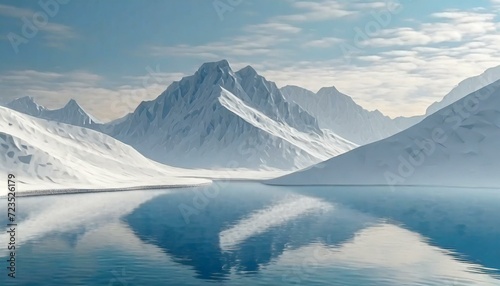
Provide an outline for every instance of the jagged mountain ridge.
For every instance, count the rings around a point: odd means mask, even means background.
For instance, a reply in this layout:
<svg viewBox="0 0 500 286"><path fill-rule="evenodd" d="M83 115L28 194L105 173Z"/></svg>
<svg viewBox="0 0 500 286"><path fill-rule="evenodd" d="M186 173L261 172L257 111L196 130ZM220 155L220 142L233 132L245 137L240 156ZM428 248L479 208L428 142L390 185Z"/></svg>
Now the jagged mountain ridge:
<svg viewBox="0 0 500 286"><path fill-rule="evenodd" d="M231 70L226 60L215 63L205 63L192 77L198 78L193 82L176 82L164 92L171 99L158 99L148 102L144 102L131 114L107 124L100 124L83 110L73 99L66 106L57 110L49 110L37 104L29 97L20 98L8 104L10 108L41 118L85 127L106 133L133 145L155 160L172 162L173 155L166 156L161 154L177 152L175 161L182 166L193 166L192 161L204 161L201 165L205 167L226 167L228 162L220 162L220 156L201 147L201 142L208 142L222 151L220 144L229 147L232 159L245 154L262 153L266 159L257 158L246 158L242 164L239 159L233 162L241 166L262 167L272 161L269 149L283 157L296 156L297 160L289 160L294 167L302 167L327 155L337 155L344 152L340 146L347 146L349 150L357 146L349 141L362 145L388 137L422 120L425 116L389 118L377 111L368 111L359 106L348 96L338 91L335 87L323 88L316 94L300 87L288 86L278 89L274 83L268 81L257 73L252 67L248 66L235 73ZM219 109L222 90L227 89L251 109L260 111L274 122L280 122L295 129L287 134L262 129L262 125L258 128L246 115L240 123L231 122L227 127L247 133L254 139L242 140L230 132L220 130L214 131L214 127L233 116L241 117L243 114L228 114L224 108L218 115L219 121L211 118L199 135L184 141L182 137L185 132L193 134L192 126L180 122L193 116L205 122L210 117L205 109L207 105L214 109ZM464 93L496 78L499 68L487 70L483 75L465 80L447 95L440 104L452 102ZM304 152L304 138L298 141L294 139L293 132L323 134L320 144L327 144L327 151L321 155L316 145L312 154ZM207 76L212 83L211 91L204 101L197 98L201 93L190 89L204 81ZM167 131L166 140L171 146L180 144L184 147L157 148L161 144L156 133ZM261 147L267 144L269 132L278 137L270 144L286 144L286 149ZM168 115L173 118L172 105L179 111L177 120L164 119ZM156 140L139 139L134 137L150 136ZM217 132L217 139L209 138L213 132ZM177 88L180 93L176 95L170 92ZM278 164L283 169L286 163L282 162ZM257 132L253 128L259 129L264 135ZM192 110L183 109L183 104ZM161 127L165 123L170 127ZM184 124L183 129L177 128Z"/></svg>
<svg viewBox="0 0 500 286"><path fill-rule="evenodd" d="M28 115L52 121L84 127L99 130L100 123L90 115L73 99L72 99L63 107L59 109L50 110L34 102L33 97L26 96L14 100L6 104L6 107Z"/></svg>
<svg viewBox="0 0 500 286"><path fill-rule="evenodd" d="M390 118L377 111L369 111L354 102L352 98L340 92L334 87L328 87L322 88L316 93L297 86L284 86L281 90L286 99L299 105L309 113L316 117L321 128L329 129L342 137L359 145L367 144L390 136L404 129L403 126L399 126Z"/></svg>
<svg viewBox="0 0 500 286"><path fill-rule="evenodd" d="M316 119L296 104L286 100L275 84L258 75L252 67L246 67L234 73L226 60L222 61L203 64L195 74L173 83L155 100L142 102L135 111L125 119L107 130L108 134L134 147L148 157L160 162L185 167L235 167L258 168L266 167L285 169L301 168L324 159L325 155L337 155L357 146L333 134L324 133L319 127ZM245 120L233 110L231 111L219 101L225 90L236 97L249 113ZM272 133L257 126L251 117L265 120L272 125L283 125L288 133L284 134ZM304 150L302 142L318 140L325 143L322 153L316 148L313 152Z"/></svg>

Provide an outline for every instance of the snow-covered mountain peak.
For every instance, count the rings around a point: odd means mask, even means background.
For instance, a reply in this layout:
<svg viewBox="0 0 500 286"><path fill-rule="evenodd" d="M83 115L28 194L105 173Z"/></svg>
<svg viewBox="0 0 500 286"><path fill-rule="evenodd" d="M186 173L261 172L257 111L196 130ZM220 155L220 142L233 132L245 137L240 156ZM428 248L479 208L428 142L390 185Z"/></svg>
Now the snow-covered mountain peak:
<svg viewBox="0 0 500 286"><path fill-rule="evenodd" d="M254 77L259 76L257 72L254 68L249 65L245 67L236 72L240 77Z"/></svg>
<svg viewBox="0 0 500 286"><path fill-rule="evenodd" d="M197 72L197 74L203 77L204 77L210 74L222 74L224 73L229 74L227 73L233 74L233 72L227 60L219 60L221 61L213 62L208 62L201 65Z"/></svg>
<svg viewBox="0 0 500 286"><path fill-rule="evenodd" d="M62 108L58 110L53 110L54 114L57 114L55 120L57 120L57 115L68 119L69 123L71 123L72 114L74 119L78 119L78 123L79 122L84 124L76 124L74 125L85 126L85 124L93 124L98 122L94 117L89 114L78 104L76 100L70 99L66 105Z"/></svg>
<svg viewBox="0 0 500 286"><path fill-rule="evenodd" d="M63 107L59 109L50 110L36 103L32 97L22 97L11 102L6 105L10 109L33 116L48 120L79 126L92 128L93 129L97 129L98 121L90 115L73 99L72 99Z"/></svg>
<svg viewBox="0 0 500 286"><path fill-rule="evenodd" d="M37 116L46 109L42 106L38 105L35 101L33 97L29 96L25 96L16 99L7 104L6 106L12 109L17 110L22 110L26 113L33 116Z"/></svg>
<svg viewBox="0 0 500 286"><path fill-rule="evenodd" d="M95 121L84 109L75 99L70 99L62 109L61 107L61 110L65 110L69 112L77 112L82 113L91 118Z"/></svg>
<svg viewBox="0 0 500 286"><path fill-rule="evenodd" d="M106 132L116 138L133 146L143 154L159 162L188 167L225 167L236 162L238 167L258 168L269 167L288 169L304 167L319 159L317 150L309 150L304 142L318 140L328 142L328 150L320 154L339 154L353 148L355 145L337 136L323 133L315 119L298 105L287 101L274 82L268 81L249 66L234 73L226 60L217 62L205 63L194 74L171 84L157 99L141 103L137 109L125 119L110 127ZM263 120L276 127L270 129L262 124ZM284 133L278 129L290 130Z"/></svg>
<svg viewBox="0 0 500 286"><path fill-rule="evenodd" d="M322 87L317 93L318 95L325 94L337 94L341 92L334 86L329 86L331 87Z"/></svg>
<svg viewBox="0 0 500 286"><path fill-rule="evenodd" d="M292 85L287 85L279 89L282 92L286 99L291 100L289 101L294 101L300 105L301 101L304 100L310 100L314 98L316 98L316 94L313 92L307 89L298 86Z"/></svg>
<svg viewBox="0 0 500 286"><path fill-rule="evenodd" d="M354 104L355 104L354 100L350 97L340 92L335 86L330 86L332 87L324 87L320 89L317 93L317 95L321 98L326 98L332 100L339 100L348 101Z"/></svg>
<svg viewBox="0 0 500 286"><path fill-rule="evenodd" d="M72 99L71 98L65 106L65 108L81 108L79 104L75 101L77 100Z"/></svg>
<svg viewBox="0 0 500 286"><path fill-rule="evenodd" d="M316 93L300 87L292 86L284 86L281 90L286 99L299 105L310 114L317 118L320 128L329 129L340 136L357 144L362 145L382 139L401 131L401 128L388 117L377 111L369 111L360 106L350 97L342 93L334 86L322 88Z"/></svg>
<svg viewBox="0 0 500 286"><path fill-rule="evenodd" d="M28 104L36 104L33 97L31 96L23 96L25 97L21 97L14 100L11 102L16 102Z"/></svg>
<svg viewBox="0 0 500 286"><path fill-rule="evenodd" d="M161 119L165 118L172 110L171 109L174 105L185 106L199 105L196 109L210 105L217 101L217 97L220 96L221 87L230 89L237 88L241 89L237 83L237 79L235 74L226 60L222 60L217 62L210 62L202 64L200 68L192 75L184 77L179 81L174 81L156 100L142 102L135 111L135 115L147 116L149 121L154 120L154 113L160 112L162 115Z"/></svg>

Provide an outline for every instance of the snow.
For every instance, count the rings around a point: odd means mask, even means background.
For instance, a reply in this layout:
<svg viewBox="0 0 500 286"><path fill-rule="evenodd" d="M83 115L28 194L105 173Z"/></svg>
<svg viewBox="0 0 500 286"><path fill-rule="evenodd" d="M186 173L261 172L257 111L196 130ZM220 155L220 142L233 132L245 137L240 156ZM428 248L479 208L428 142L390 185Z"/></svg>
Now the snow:
<svg viewBox="0 0 500 286"><path fill-rule="evenodd" d="M186 177L182 169L172 167L159 164L144 157L131 147L101 133L85 128L35 118L4 107L0 107L0 148L2 149L0 157L0 176L6 178L8 173L14 174L18 185L17 192L25 192L33 190L84 189L123 188L158 185L167 186L178 186L210 183L210 180ZM0 195L6 195L6 188Z"/></svg>
<svg viewBox="0 0 500 286"><path fill-rule="evenodd" d="M398 117L394 119L394 122L403 130L418 123L428 116L447 106L484 87L495 82L500 79L500 65L489 69L477 76L471 77L466 79L461 82L439 101L435 102L428 107L425 114L411 117Z"/></svg>
<svg viewBox="0 0 500 286"><path fill-rule="evenodd" d="M286 99L298 104L312 115L316 117L321 128L326 128L332 131L346 139L359 145L363 145L387 138L420 122L426 117L445 107L486 86L500 79L500 66L488 69L480 75L465 79L460 83L439 101L434 103L428 107L425 114L411 117L399 117L392 119L384 115L378 111L369 111L356 104L350 97L340 92L334 87L328 87L320 89L316 94L313 92L303 88L295 86L284 86L281 90Z"/></svg>
<svg viewBox="0 0 500 286"><path fill-rule="evenodd" d="M322 131L318 125L316 119L296 104L286 101L275 84L258 75L252 67L246 67L234 73L226 60L221 61L203 64L194 75L186 77L172 84L157 99L141 103L135 111L112 126L107 127L105 132L115 138L132 146L147 157L162 163L180 167L202 169L232 169L241 168L257 170L270 169L292 170L309 166L322 160L326 157L340 154L357 146L329 132ZM325 148L318 146L318 143L331 140ZM316 142L312 147L303 143L310 139ZM264 119L270 126L257 122Z"/></svg>
<svg viewBox="0 0 500 286"><path fill-rule="evenodd" d="M128 183L133 179L128 162L142 161L147 168L162 173L165 167L174 176L186 176L200 178L255 180L269 179L331 159L315 167L319 173L334 170L335 175L317 175L316 183L328 183L369 184L420 184L419 178L429 174L428 184L450 183L454 178L440 178L442 160L450 165L449 172L465 172L466 166L458 167L465 158L482 167L479 156L485 153L483 143L491 140L490 130L482 130L485 120L495 120L487 117L471 123L472 118L466 118L459 130L451 130L446 143L475 141L462 148L457 144L450 146L437 146L431 157L426 155L425 164L416 168L407 165L398 158L418 148L413 139L430 138L429 129L451 119L440 117L420 126L424 131L404 132L374 145L369 143L391 136L422 120L425 116L390 118L377 111L369 111L356 104L353 99L332 87L323 88L316 93L295 86L277 87L275 83L268 81L249 66L234 72L226 60L204 64L192 75L173 83L157 99L141 103L134 112L107 124L99 123L72 99L62 109L50 110L35 103L32 97L19 98L8 104L9 108L52 122L38 121L37 127L13 134L8 128L2 136L3 148L8 150L2 159L31 177L31 186L26 186L27 191L36 187L66 189L77 184L82 188L101 186L135 187L139 185ZM483 75L465 80L439 103L428 108L428 116L437 107L456 101L471 91L500 77L500 66L486 71ZM47 132L53 137L60 136L72 142L69 147L61 143L60 137L50 150L46 140ZM114 168L106 169L104 158L119 158L108 162L118 165L116 174ZM121 143L107 136L86 129L82 131L74 126L80 126L102 132L125 143ZM400 168L408 167L410 175L400 176ZM124 180L127 184L105 182L109 173L111 181ZM368 149L364 147L344 155L362 144L370 144ZM75 125L63 128L56 122ZM121 147L108 149L109 142ZM184 168L179 174L180 169L161 165L157 163ZM69 164L67 158L82 164ZM79 169L92 168L79 175ZM330 168L330 162L337 162L334 167ZM99 159L97 154L107 154ZM302 183L300 178L293 183ZM73 149L82 153L74 154ZM132 146L138 153L125 144Z"/></svg>
<svg viewBox="0 0 500 286"><path fill-rule="evenodd" d="M95 118L90 115L73 99L72 99L63 107L59 109L50 110L36 103L32 97L25 96L17 99L7 104L6 107L10 108L19 112L23 113L43 119L89 128L99 130L100 123Z"/></svg>
<svg viewBox="0 0 500 286"><path fill-rule="evenodd" d="M340 137L336 137L333 133L331 137L323 137L318 134L310 134L301 132L294 128L284 123L274 121L261 112L247 105L241 100L227 90L222 89L222 93L219 99L220 103L229 110L252 125L272 135L277 138L280 138L293 145L305 151L311 156L320 160L324 160L343 153L347 150L355 149L358 146Z"/></svg>
<svg viewBox="0 0 500 286"><path fill-rule="evenodd" d="M354 102L352 98L340 92L334 87L326 87L319 90L316 94L311 91L295 86L286 86L280 89L288 101L296 103L309 113L316 117L321 128L328 129L346 139L359 145L363 145L386 138L400 131L409 126L411 122L399 124L381 113L377 110L373 111L366 110Z"/></svg>
<svg viewBox="0 0 500 286"><path fill-rule="evenodd" d="M430 115L443 108L480 89L499 80L500 80L500 65L489 69L477 76L472 77L466 79L461 82L440 101L432 104L426 111L426 116Z"/></svg>
<svg viewBox="0 0 500 286"><path fill-rule="evenodd" d="M270 184L291 185L388 185L392 186L403 185L451 186L472 187L500 187L500 153L497 146L500 141L500 80L471 94L451 105L431 115L418 124L404 131L386 139L360 147L352 151L316 165L308 169L268 181Z"/></svg>

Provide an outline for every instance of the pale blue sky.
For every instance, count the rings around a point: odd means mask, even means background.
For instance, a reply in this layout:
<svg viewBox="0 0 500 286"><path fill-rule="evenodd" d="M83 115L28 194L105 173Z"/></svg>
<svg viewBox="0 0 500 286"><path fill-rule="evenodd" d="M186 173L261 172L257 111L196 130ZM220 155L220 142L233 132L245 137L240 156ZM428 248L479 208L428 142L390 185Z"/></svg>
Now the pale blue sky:
<svg viewBox="0 0 500 286"><path fill-rule="evenodd" d="M30 95L49 107L59 107L73 97L98 118L111 119L133 109L141 100L155 98L172 81L193 73L203 62L228 59L234 70L250 64L260 73L279 85L294 84L316 91L321 87L334 85L368 109L378 109L391 116L421 114L431 102L439 99L461 80L500 64L500 25L498 15L499 0L465 1L388 0L374 1L353 0L349 1L247 0L166 1L116 0L54 0L28 1L0 0L0 51L3 57L0 67L1 103L20 96ZM113 109L103 108L115 102ZM39 3L51 3L46 8ZM33 24L36 31L28 29Z"/></svg>

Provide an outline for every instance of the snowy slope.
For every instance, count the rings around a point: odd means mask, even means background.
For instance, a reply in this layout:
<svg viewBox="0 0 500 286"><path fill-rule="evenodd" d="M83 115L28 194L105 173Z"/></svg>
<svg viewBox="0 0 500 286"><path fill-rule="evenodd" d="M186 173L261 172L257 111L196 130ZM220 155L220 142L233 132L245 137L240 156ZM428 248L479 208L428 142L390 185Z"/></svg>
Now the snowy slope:
<svg viewBox="0 0 500 286"><path fill-rule="evenodd" d="M372 184L395 185L436 185L482 187L500 187L500 153L497 148L500 141L500 80L429 116L420 123L391 137L362 147L299 172L269 181L272 184L298 185L337 184Z"/></svg>
<svg viewBox="0 0 500 286"><path fill-rule="evenodd" d="M33 189L92 188L108 188L159 185L176 185L204 183L210 181L201 179L181 178L184 170L162 165L145 158L132 148L104 134L85 128L38 119L12 110L4 107L0 107L0 175L5 178L7 173L15 174L20 185L19 191L25 191Z"/></svg>
<svg viewBox="0 0 500 286"><path fill-rule="evenodd" d="M8 107L19 112L23 113L43 119L89 128L99 130L100 126L100 123L85 111L76 101L72 99L63 107L59 109L50 110L34 102L34 98L25 96L17 99L7 104L6 107Z"/></svg>
<svg viewBox="0 0 500 286"><path fill-rule="evenodd" d="M466 79L461 82L440 101L433 104L428 108L426 112L426 116L430 115L441 109L474 92L488 85L500 80L500 65L489 69L480 75Z"/></svg>
<svg viewBox="0 0 500 286"><path fill-rule="evenodd" d="M141 103L132 114L105 129L106 133L134 147L147 157L159 162L182 167L205 168L249 168L253 169L270 168L287 170L305 167L320 161L327 156L337 155L352 149L355 145L332 134L322 131L313 117L296 104L286 101L275 84L258 75L250 66L234 73L226 60L202 65L195 74L172 84L155 100ZM328 146L313 147L316 151L311 151L309 146L305 146L306 141L319 142L317 138L324 140L332 140ZM265 120L270 124L256 124L260 120ZM291 140L297 134L301 135L301 139ZM276 126L283 127L285 131L278 131Z"/></svg>
<svg viewBox="0 0 500 286"><path fill-rule="evenodd" d="M322 133L323 137L316 133L310 134L302 132L286 124L271 119L261 112L249 106L240 99L225 89L222 89L222 93L219 100L222 105L230 111L255 127L265 131L276 138L280 138L285 141L303 150L312 156L319 160L325 160L343 153L347 150L355 149L356 145L334 134L330 137L328 133Z"/></svg>
<svg viewBox="0 0 500 286"><path fill-rule="evenodd" d="M461 82L439 101L432 104L428 107L425 114L411 117L400 117L394 118L395 124L402 130L403 130L418 123L428 116L445 107L482 88L500 79L500 66L488 69L480 75L468 78Z"/></svg>
<svg viewBox="0 0 500 286"><path fill-rule="evenodd" d="M399 125L390 118L384 115L377 110L373 111L369 111L364 109L353 101L350 97L340 92L334 87L321 88L316 94L308 90L295 86L286 86L280 89L287 100L298 104L308 112L317 118L320 127L328 129L342 137L357 144L362 145L383 139L404 129L404 124Z"/></svg>

